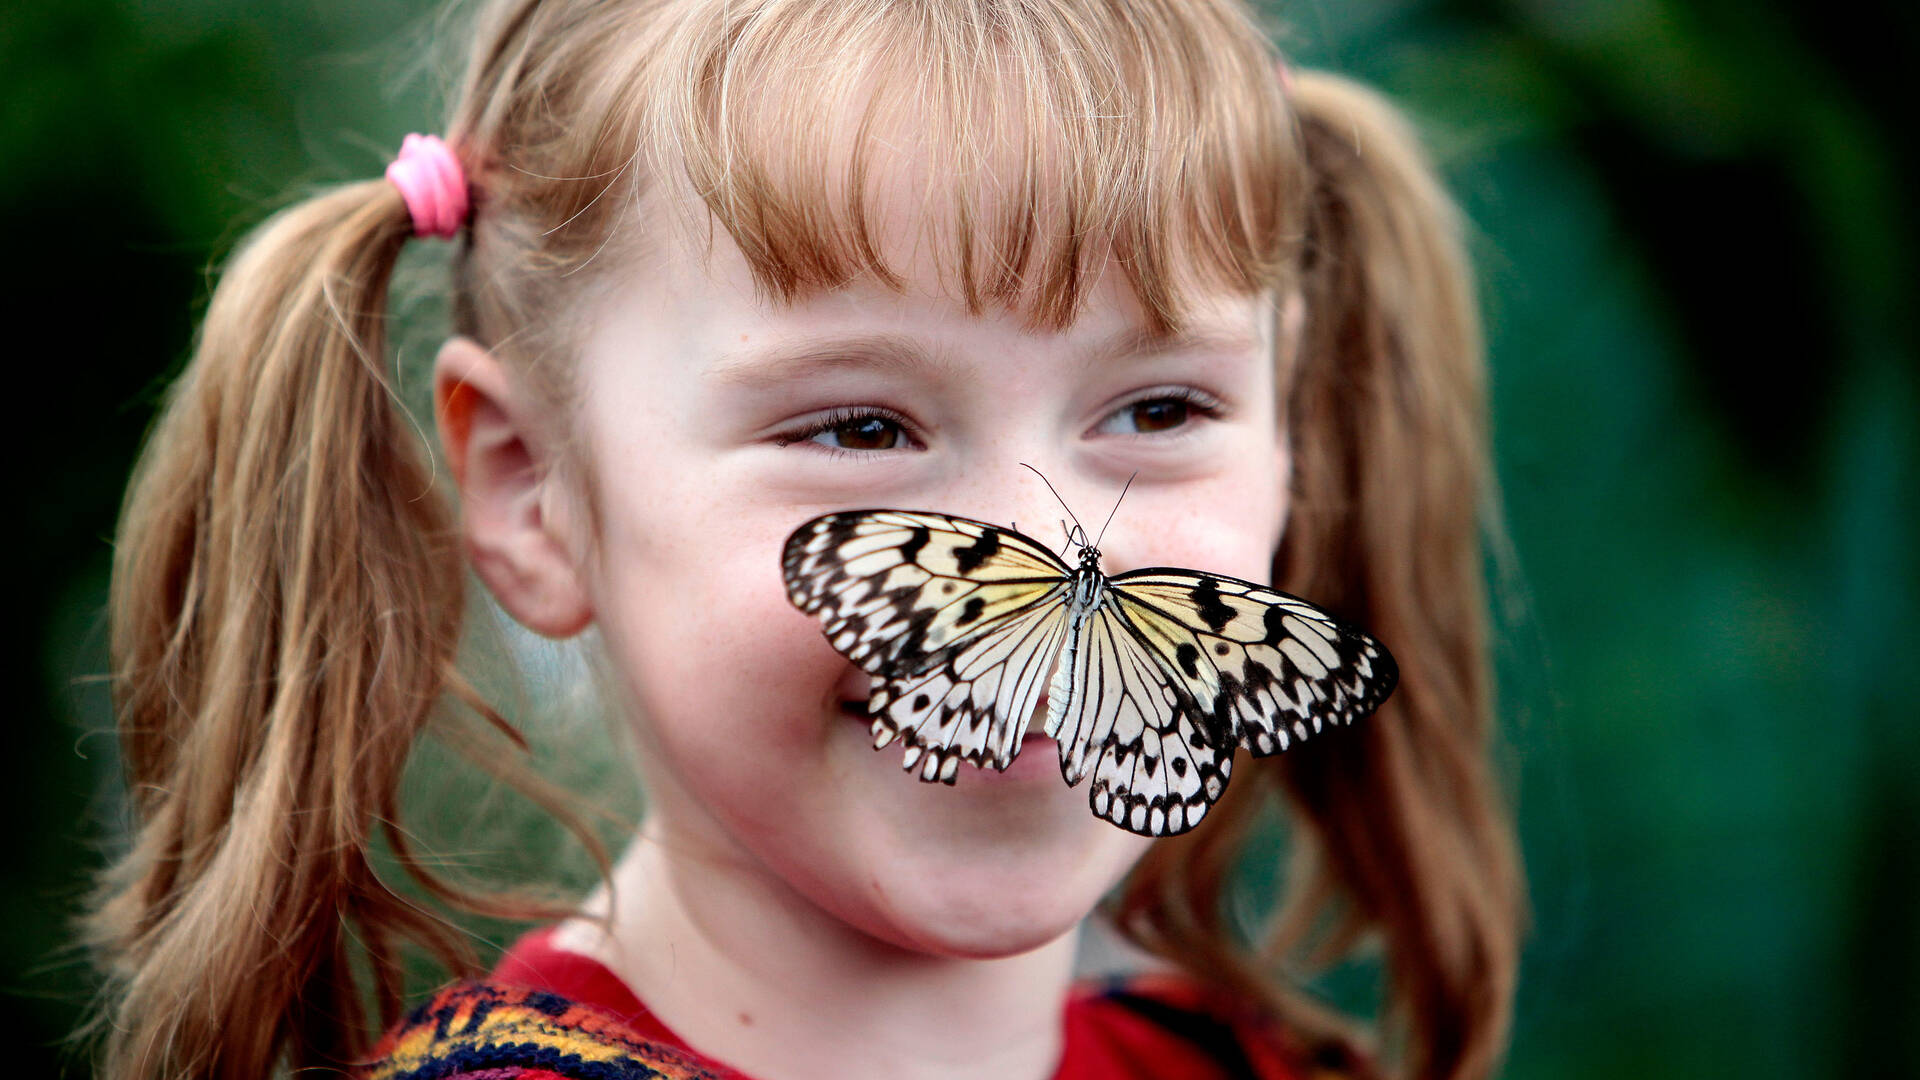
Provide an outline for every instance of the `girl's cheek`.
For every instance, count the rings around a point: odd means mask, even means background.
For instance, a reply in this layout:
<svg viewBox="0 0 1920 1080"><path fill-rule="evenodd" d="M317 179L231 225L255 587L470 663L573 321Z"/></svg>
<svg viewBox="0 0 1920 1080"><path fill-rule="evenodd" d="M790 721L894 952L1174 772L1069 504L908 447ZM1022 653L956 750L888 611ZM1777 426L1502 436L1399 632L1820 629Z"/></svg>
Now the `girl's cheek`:
<svg viewBox="0 0 1920 1080"><path fill-rule="evenodd" d="M677 541L649 543L655 558L630 564L616 593L614 619L632 629L623 635L656 722L694 725L717 734L739 725L757 724L756 736L775 739L798 734L792 721L803 715L813 716L832 704L835 686L847 665L822 638L816 622L794 608L786 598L772 544L753 541L723 547L717 537L705 544L684 536Z"/></svg>
<svg viewBox="0 0 1920 1080"><path fill-rule="evenodd" d="M1111 574L1148 566L1163 566L1208 571L1264 583L1270 572L1272 555L1279 545L1284 515L1284 496L1276 493L1279 480L1262 474L1259 487L1252 484L1210 485L1200 490L1171 490L1160 493L1149 492L1136 503L1132 492L1122 504L1101 548L1105 569Z"/></svg>

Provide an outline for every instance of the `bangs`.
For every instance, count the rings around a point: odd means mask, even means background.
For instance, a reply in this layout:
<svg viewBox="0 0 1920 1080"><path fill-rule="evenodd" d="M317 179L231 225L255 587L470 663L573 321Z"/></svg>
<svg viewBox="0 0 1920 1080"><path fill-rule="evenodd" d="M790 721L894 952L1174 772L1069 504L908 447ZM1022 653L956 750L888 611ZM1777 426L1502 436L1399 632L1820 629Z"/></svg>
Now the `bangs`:
<svg viewBox="0 0 1920 1080"><path fill-rule="evenodd" d="M763 295L784 304L866 278L901 291L908 278L887 256L897 239L927 245L943 287L977 316L993 306L1018 312L1034 330L1070 326L1108 258L1117 261L1156 335L1184 327L1192 289L1251 294L1283 285L1304 185L1291 124L1273 68L1277 59L1265 35L1235 5L1187 2L1134 5L1134 12L1022 0L833 0L769 0L758 4L703 5L666 37L648 65L651 129L642 140L651 178L687 181L681 225L698 227L701 204L741 250ZM883 236L888 220L918 222L917 236Z"/></svg>

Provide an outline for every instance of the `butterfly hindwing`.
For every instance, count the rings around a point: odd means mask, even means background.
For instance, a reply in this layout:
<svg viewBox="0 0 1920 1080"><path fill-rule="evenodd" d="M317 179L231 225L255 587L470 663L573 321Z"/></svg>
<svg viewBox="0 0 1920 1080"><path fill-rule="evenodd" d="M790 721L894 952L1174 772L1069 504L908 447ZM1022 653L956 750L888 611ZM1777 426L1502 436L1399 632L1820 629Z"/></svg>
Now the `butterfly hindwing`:
<svg viewBox="0 0 1920 1080"><path fill-rule="evenodd" d="M874 676L868 706L876 726L876 746L883 746L897 737L907 744L903 763L926 780L953 781L958 761L1005 768L1015 755L1066 626L1064 607L1057 602L1031 607L955 647L942 660L919 674L901 677Z"/></svg>
<svg viewBox="0 0 1920 1080"><path fill-rule="evenodd" d="M905 744L904 764L925 780L953 782L959 760L1005 768L1015 754L1065 627L1064 587L1067 569L1050 551L1017 533L968 519L923 512L886 510L837 512L807 522L789 538L782 560L789 597L802 610L819 617L833 647L874 677L868 706L878 747L898 738Z"/></svg>
<svg viewBox="0 0 1920 1080"><path fill-rule="evenodd" d="M1110 595L1069 629L1067 646L1051 687L1046 732L1058 741L1063 777L1072 785L1093 772L1088 801L1095 814L1138 834L1152 836L1173 835L1193 829L1224 790L1231 768L1232 744L1206 730L1209 723L1178 684L1168 679L1151 646L1128 621Z"/></svg>
<svg viewBox="0 0 1920 1080"><path fill-rule="evenodd" d="M1390 654L1373 638L1297 597L1245 581L1192 571L1157 569L1128 572L1110 580L1124 611L1168 667L1170 676L1182 681L1202 711L1257 757L1276 753L1334 723L1347 724L1370 713L1384 701L1397 683L1398 670Z"/></svg>

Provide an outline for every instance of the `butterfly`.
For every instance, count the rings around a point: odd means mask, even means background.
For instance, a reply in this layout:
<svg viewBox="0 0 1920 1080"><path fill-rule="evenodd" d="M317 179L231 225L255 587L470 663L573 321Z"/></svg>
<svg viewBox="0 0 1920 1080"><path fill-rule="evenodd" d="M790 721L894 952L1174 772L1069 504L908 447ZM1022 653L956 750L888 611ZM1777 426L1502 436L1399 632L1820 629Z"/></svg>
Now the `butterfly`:
<svg viewBox="0 0 1920 1080"><path fill-rule="evenodd" d="M800 525L783 546L783 575L790 602L821 621L829 644L872 677L868 707L876 750L901 739L905 766L925 781L953 784L960 762L1004 770L1012 762L1044 690L1047 702L1044 732L1056 740L1063 777L1070 786L1092 774L1088 800L1094 814L1136 834L1155 836L1182 834L1198 824L1227 787L1236 745L1266 757L1335 723L1348 724L1376 710L1396 686L1397 666L1381 643L1300 598L1244 580L1186 569L1137 569L1109 577L1100 570L1100 553L1077 524L1068 533L1068 551L1079 548L1075 566L1014 529L942 513L870 508L825 514Z"/></svg>

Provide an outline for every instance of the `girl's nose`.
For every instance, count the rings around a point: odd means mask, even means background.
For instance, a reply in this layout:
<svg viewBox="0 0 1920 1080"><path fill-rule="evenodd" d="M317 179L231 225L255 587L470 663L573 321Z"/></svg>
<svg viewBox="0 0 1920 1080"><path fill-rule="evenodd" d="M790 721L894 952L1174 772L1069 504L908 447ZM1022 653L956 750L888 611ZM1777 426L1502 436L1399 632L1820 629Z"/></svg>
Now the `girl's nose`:
<svg viewBox="0 0 1920 1080"><path fill-rule="evenodd" d="M1034 469L1047 473L1050 480L1054 471L1029 454L990 462L976 462L968 469L965 482L948 489L945 504L931 508L973 518L1017 531L1066 559L1066 528L1071 528L1071 514ZM1072 498L1064 489L1060 495Z"/></svg>

